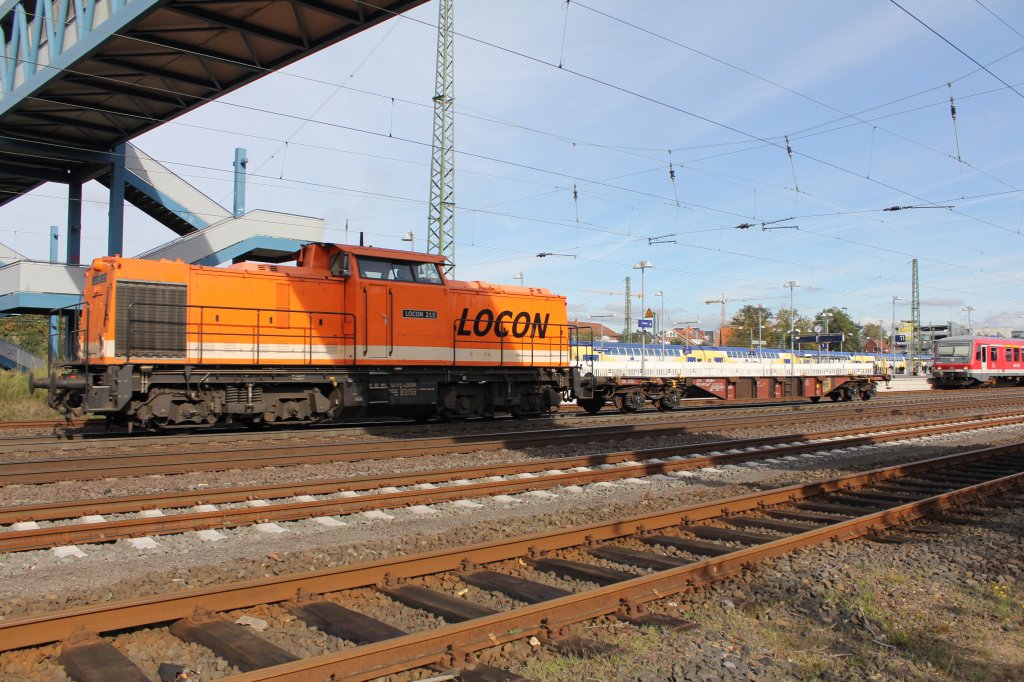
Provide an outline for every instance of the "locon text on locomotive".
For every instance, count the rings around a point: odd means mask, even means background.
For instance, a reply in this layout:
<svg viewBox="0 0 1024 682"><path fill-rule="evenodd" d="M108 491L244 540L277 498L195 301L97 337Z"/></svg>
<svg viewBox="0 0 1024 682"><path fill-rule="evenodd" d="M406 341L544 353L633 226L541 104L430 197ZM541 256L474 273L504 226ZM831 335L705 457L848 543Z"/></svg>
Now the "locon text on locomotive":
<svg viewBox="0 0 1024 682"><path fill-rule="evenodd" d="M512 336L517 338L530 337L545 338L548 326L550 315L546 313L542 318L540 313L534 313L532 319L528 312L523 311L515 314L509 310L504 310L495 314L492 310L485 308L477 312L475 316L471 318L469 308L464 308L458 320L457 331L458 336L485 336L493 332L495 336L502 337L508 336L510 332Z"/></svg>

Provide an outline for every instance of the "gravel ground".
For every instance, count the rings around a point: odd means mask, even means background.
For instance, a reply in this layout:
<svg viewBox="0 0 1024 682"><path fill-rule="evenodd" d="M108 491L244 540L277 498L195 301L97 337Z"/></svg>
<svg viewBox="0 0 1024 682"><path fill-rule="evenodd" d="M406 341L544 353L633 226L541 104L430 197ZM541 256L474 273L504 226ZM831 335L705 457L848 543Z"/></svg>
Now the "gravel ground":
<svg viewBox="0 0 1024 682"><path fill-rule="evenodd" d="M877 466L944 454L963 447L1020 441L1024 427L1006 427L967 434L932 437L898 445L872 446L847 450L827 456L798 458L756 467L719 467L669 479L652 477L641 482L556 489L551 497L520 495L508 500L479 500L479 509L437 504L434 514L421 515L409 510L388 511L394 520L373 519L361 514L344 518L348 525L329 529L311 520L278 524L287 532L272 534L248 527L224 532L224 540L201 543L191 534L158 538L158 548L139 551L122 542L84 547L85 558L58 559L49 551L0 556L0 619L149 594L408 554L716 499ZM721 634L697 660L718 656L717 677L689 677L685 675L712 667L656 668L662 676L623 679L722 679L808 678L800 658L782 665L770 654L759 657L737 645L723 649L726 633ZM228 479L215 476L217 486L233 484L232 476L290 480L308 478L381 473L403 465L437 467L442 457L345 465L340 473L323 466L296 468L226 472ZM368 590L336 597L351 607L413 630L436 626L436 620L395 604ZM297 655L317 641L284 610L268 606L259 617L270 621L279 645ZM573 668L560 659L522 643L484 653L485 660L502 661L510 656L515 665L544 665L554 669ZM686 612L710 622L719 613L749 613L736 606L753 597L729 598L715 602L713 591L706 599L678 600ZM478 457L487 462L612 450L605 444L572 450L548 448L517 452L480 453L459 457L460 465ZM53 672L52 649L45 655L0 655L0 672L20 674L35 670L37 679L62 679L41 673L40 665ZM126 632L122 650L135 646L130 657L149 671L167 643L157 632L153 638ZM611 641L639 637L659 640L669 635L636 631L611 621L587 624L586 631ZM62 486L18 486L23 501L49 499L51 490L63 491L75 498L86 496L86 482ZM133 494L132 483L164 485L166 480L139 478L106 482L95 494ZM624 444L629 447L651 447L721 438L719 433L668 439L633 439ZM870 556L924 546L882 545L857 542L829 550L853 553L852 547L870 548ZM583 586L514 566L522 576L571 589ZM999 563L1007 572L1021 558L1019 513L1015 546ZM1005 583L981 570L975 582L1019 586L1019 570ZM219 675L228 672L221 661L204 660L204 669ZM555 672L524 669L538 679L570 679ZM743 659L754 678L720 663ZM930 560L918 566L942 564L945 548L942 544ZM692 655L660 653L660 661L691 660ZM489 595L485 603L501 607L504 599ZM770 593L757 601L770 611ZM945 573L956 575L956 554ZM982 546L995 546L996 539L981 537ZM802 558L814 561L814 551L801 553ZM881 560L880 567L898 565ZM982 548L974 555L989 557ZM756 662L771 657L772 664Z"/></svg>

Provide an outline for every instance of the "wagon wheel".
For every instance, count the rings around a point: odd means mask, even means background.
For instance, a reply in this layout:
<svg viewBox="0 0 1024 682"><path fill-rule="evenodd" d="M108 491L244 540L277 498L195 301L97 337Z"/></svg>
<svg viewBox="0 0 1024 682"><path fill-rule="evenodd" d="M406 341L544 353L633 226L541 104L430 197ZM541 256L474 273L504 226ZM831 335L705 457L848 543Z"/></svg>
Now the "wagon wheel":
<svg viewBox="0 0 1024 682"><path fill-rule="evenodd" d="M577 404L587 412L590 414L597 414L605 404L605 398L592 398L590 399L581 399L577 400Z"/></svg>
<svg viewBox="0 0 1024 682"><path fill-rule="evenodd" d="M812 403L815 403L819 402L820 398L820 396L811 396L809 398Z"/></svg>
<svg viewBox="0 0 1024 682"><path fill-rule="evenodd" d="M640 393L636 391L625 393L614 396L613 401L614 405L623 413L632 413L637 412L643 403L643 399Z"/></svg>
<svg viewBox="0 0 1024 682"><path fill-rule="evenodd" d="M677 393L671 392L658 399L655 404L658 410L663 411L670 411L679 405L679 397Z"/></svg>
<svg viewBox="0 0 1024 682"><path fill-rule="evenodd" d="M829 396L830 400L834 401L838 401L840 398L840 394L835 392L829 394Z"/></svg>

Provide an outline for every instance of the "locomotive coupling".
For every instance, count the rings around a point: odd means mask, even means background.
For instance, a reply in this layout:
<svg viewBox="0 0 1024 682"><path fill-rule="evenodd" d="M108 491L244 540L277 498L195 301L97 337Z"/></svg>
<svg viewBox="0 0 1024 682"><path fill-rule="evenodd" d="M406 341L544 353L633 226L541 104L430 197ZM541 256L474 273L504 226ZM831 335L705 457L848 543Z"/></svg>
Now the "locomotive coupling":
<svg viewBox="0 0 1024 682"><path fill-rule="evenodd" d="M31 394L37 389L43 389L52 390L61 389L82 390L87 388L87 379L83 376L73 375L58 377L55 370L46 377L36 378L33 374L29 373L29 389Z"/></svg>

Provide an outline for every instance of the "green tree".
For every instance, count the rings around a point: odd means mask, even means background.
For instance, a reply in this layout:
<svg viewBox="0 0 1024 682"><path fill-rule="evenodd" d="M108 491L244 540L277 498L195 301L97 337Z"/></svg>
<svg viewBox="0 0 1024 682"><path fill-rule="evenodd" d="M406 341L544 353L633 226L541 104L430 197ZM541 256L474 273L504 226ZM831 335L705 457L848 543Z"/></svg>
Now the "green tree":
<svg viewBox="0 0 1024 682"><path fill-rule="evenodd" d="M779 348L790 348L790 330L799 330L796 335L810 334L814 323L808 318L800 314L797 310L786 307L780 309L775 315L774 332L772 336L772 345ZM795 348L812 348L814 344L797 344Z"/></svg>
<svg viewBox="0 0 1024 682"><path fill-rule="evenodd" d="M863 326L861 330L860 348L862 349L869 339L874 339L877 343L881 340L883 340L885 336L879 323L870 323Z"/></svg>
<svg viewBox="0 0 1024 682"><path fill-rule="evenodd" d="M831 334L845 334L846 337L842 345L843 350L859 350L863 347L860 340L861 326L852 320L843 308L829 307L817 313L813 321L813 325L820 325L824 334L826 330ZM839 350L839 344L834 344L831 350Z"/></svg>
<svg viewBox="0 0 1024 682"><path fill-rule="evenodd" d="M764 346L769 346L768 341L774 333L773 322L774 316L769 308L759 305L746 305L739 309L732 317L729 324L732 330L731 344L742 346L750 345L756 347L756 343L759 338L764 342ZM758 329L760 325L760 334Z"/></svg>
<svg viewBox="0 0 1024 682"><path fill-rule="evenodd" d="M44 359L47 357L47 345L49 334L49 320L48 316L30 315L20 315L0 318L0 338L18 346Z"/></svg>

